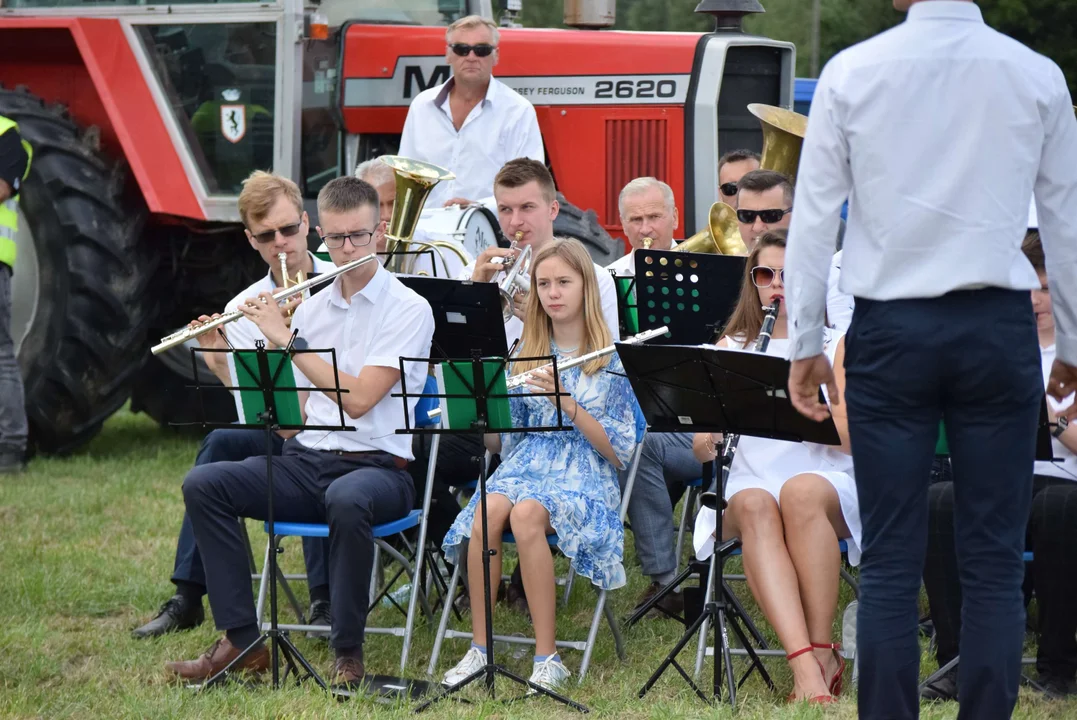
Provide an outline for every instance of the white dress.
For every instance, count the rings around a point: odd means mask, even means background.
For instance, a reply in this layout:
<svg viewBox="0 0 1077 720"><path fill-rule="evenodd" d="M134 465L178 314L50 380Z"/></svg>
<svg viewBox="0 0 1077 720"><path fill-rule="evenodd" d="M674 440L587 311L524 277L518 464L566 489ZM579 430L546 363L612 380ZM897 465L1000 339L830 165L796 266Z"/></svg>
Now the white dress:
<svg viewBox="0 0 1077 720"><path fill-rule="evenodd" d="M846 538L850 565L858 565L860 557L861 528L852 457L841 452L836 447L814 443L801 443L749 436L741 436L727 482L725 497L727 501L739 492L748 489L761 489L769 492L780 505L780 491L787 481L798 474L811 473L821 476L833 485L838 495L844 519L852 534L852 538ZM698 559L707 559L713 552L716 514L714 510L702 508L697 516L693 540ZM789 339L774 339L769 343L766 354L781 357L788 357ZM825 351L832 365L841 334L827 329ZM726 338L731 348L739 349L743 347L742 343ZM829 398L824 387L823 391L829 404Z"/></svg>

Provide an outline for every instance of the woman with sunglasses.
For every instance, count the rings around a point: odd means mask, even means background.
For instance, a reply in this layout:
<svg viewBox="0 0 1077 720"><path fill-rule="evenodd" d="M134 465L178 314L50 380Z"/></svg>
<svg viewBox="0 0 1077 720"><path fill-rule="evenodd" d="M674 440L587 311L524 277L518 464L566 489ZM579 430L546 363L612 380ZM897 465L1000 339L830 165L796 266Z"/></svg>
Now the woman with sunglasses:
<svg viewBox="0 0 1077 720"><path fill-rule="evenodd" d="M858 505L843 402L831 408L842 446L838 447L742 436L729 474L725 495L728 505L723 522L723 540L740 537L744 569L750 589L784 647L795 682L789 701L829 702L841 692L844 663L837 644L830 641L838 600L840 562L839 540L847 541L849 560L854 566L859 560L860 529ZM748 258L740 299L726 326L719 347L739 349L753 346L762 326L765 308L784 293L785 230L764 233ZM714 548L715 511L703 508L696 522L695 543L698 557L707 558ZM785 358L789 344L784 301L781 305L766 354ZM839 394L844 392L844 338L831 332L825 346L836 373ZM720 452L721 435L702 433L694 437L693 449L700 462L713 461Z"/></svg>
<svg viewBox="0 0 1077 720"><path fill-rule="evenodd" d="M615 353L563 371L560 376L562 418L572 431L546 431L485 436L487 450L501 454L501 463L487 483L487 512L490 550L500 550L503 532L512 531L519 554L524 588L535 631L536 651L531 681L552 691L571 675L555 650L556 584L548 534L557 532L559 550L569 558L575 571L605 590L620 587L627 581L622 563L624 533L619 514L620 493L617 470L626 466L635 446L635 398ZM538 252L531 265L533 291L528 296L519 358L555 355L562 361L613 345L613 337L603 318L595 266L583 245L575 239L556 239ZM477 493L458 517L442 544L449 561L458 563L459 544L470 537L467 562L474 642L462 660L444 675L443 685L456 685L486 664L485 607L483 599L482 528ZM513 428L554 426L558 422L555 396L529 397L522 388L509 402ZM554 393L552 374L537 368L546 361L513 361L509 373L533 372L528 387L529 392ZM501 577L502 552L490 558L490 578Z"/></svg>

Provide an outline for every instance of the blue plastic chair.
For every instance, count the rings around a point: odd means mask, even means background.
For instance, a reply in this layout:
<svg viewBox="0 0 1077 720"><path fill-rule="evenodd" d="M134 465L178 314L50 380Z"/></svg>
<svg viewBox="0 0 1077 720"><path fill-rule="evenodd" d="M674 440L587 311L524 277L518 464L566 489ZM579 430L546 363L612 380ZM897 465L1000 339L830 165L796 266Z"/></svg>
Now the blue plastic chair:
<svg viewBox="0 0 1077 720"><path fill-rule="evenodd" d="M365 634L388 634L404 638L400 666L402 673L406 666L413 634L416 603L421 601L424 614L432 622L434 617L422 588L423 566L429 510L440 435L435 434L431 447L428 475L421 509L415 509L403 518L374 526L372 532L375 541L373 571L376 577L380 575L381 553L385 553L403 569L377 593L373 578L371 585L371 611L387 593L392 584L402 573L406 573L411 583L411 593L404 627L379 628L367 626ZM328 524L278 522L273 525L276 537L306 537L327 538L329 534ZM402 533L419 526L419 537L411 560L387 543L386 539ZM416 405L414 425L418 428L432 427L439 421L429 419L429 412L439 406L438 397L421 397ZM330 628L326 626L298 624L277 624L280 629L300 631L327 632ZM267 580L263 572L258 598L257 615L260 625L265 625L262 619L267 588ZM438 393L436 378L428 376L422 394L429 395ZM267 555L273 545L267 542ZM264 531L268 533L268 523L264 523Z"/></svg>
<svg viewBox="0 0 1077 720"><path fill-rule="evenodd" d="M598 596L587 639L582 641L555 640L556 647L580 650L584 653L579 672L579 682L582 683L590 663L601 619L605 617L613 633L617 654L622 661L626 659L623 640L617 619L607 601L608 590L597 589ZM636 443L629 466L630 470L619 507L620 521L624 522L646 433L646 421L638 404L633 402L636 425ZM428 677L433 677L443 640L447 638L473 638L473 633L448 629L448 623L451 604L447 602L443 609L436 639L427 672ZM495 635L494 641L528 645L535 645L535 639L513 636ZM449 584L448 598L454 597L461 578L460 564L457 564ZM571 591L574 572L570 569L566 584L565 603ZM557 547L558 539L557 534L549 534L546 540L551 547ZM506 531L502 537L503 543L516 543L513 535Z"/></svg>

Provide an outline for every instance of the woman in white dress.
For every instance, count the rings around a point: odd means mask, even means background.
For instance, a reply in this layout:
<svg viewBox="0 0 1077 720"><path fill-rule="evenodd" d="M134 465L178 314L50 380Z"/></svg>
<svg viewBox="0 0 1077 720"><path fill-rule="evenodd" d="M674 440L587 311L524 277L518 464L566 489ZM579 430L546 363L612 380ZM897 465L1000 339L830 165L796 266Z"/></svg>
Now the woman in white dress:
<svg viewBox="0 0 1077 720"><path fill-rule="evenodd" d="M844 401L830 409L842 443L840 447L742 436L729 474L725 495L728 504L723 523L723 541L737 536L741 540L744 570L750 589L785 650L795 683L789 701L829 702L841 692L844 662L830 638L838 600L840 562L839 540L846 540L851 564L859 561L860 524ZM785 231L764 233L748 258L740 298L718 347L752 349L763 323L763 309L784 293ZM704 508L696 521L695 543L698 557L705 558L714 550L715 511ZM829 333L825 348L835 372L839 394L844 392L844 335ZM789 345L784 301L780 307L766 354L786 358ZM720 451L721 435L703 433L694 436L693 450L701 462L713 461Z"/></svg>

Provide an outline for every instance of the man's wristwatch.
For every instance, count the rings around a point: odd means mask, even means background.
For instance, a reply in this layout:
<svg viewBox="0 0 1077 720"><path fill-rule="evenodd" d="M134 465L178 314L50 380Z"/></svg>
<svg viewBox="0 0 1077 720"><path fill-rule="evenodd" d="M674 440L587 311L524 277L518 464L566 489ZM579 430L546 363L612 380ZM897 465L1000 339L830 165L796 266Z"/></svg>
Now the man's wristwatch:
<svg viewBox="0 0 1077 720"><path fill-rule="evenodd" d="M305 339L297 335L294 339L291 344L291 349L296 350L303 351L308 349L309 345Z"/></svg>
<svg viewBox="0 0 1077 720"><path fill-rule="evenodd" d="M1057 419L1056 426L1050 431L1053 438L1058 438L1067 430L1069 422L1065 415Z"/></svg>

